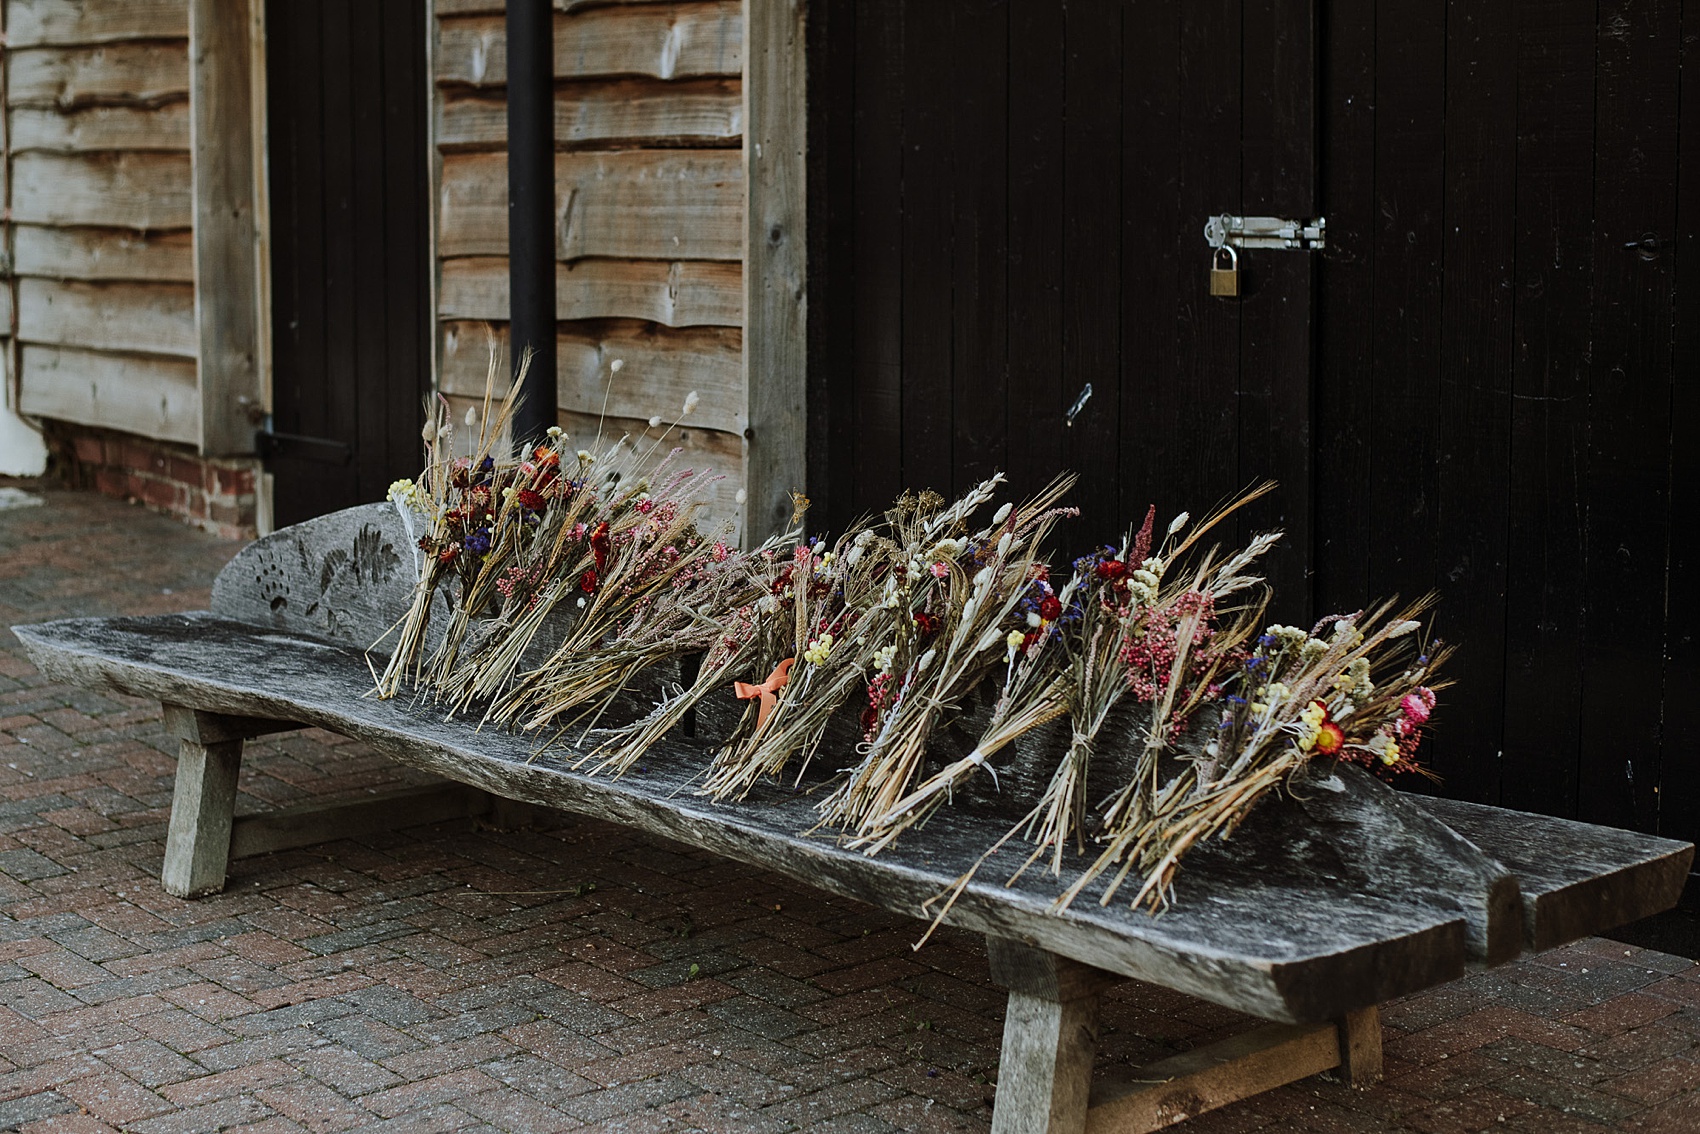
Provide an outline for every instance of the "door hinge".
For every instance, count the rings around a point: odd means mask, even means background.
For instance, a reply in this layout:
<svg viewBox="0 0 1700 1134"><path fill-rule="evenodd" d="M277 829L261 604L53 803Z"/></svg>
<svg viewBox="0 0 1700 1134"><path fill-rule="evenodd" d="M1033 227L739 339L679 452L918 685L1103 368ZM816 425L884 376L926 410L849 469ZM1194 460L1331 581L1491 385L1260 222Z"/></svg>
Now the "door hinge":
<svg viewBox="0 0 1700 1134"><path fill-rule="evenodd" d="M1203 231L1208 245L1213 249L1227 246L1239 249L1265 249L1318 250L1326 247L1326 218L1303 220L1264 216L1238 216L1225 214L1209 217Z"/></svg>
<svg viewBox="0 0 1700 1134"><path fill-rule="evenodd" d="M354 452L352 445L336 440L260 430L255 435L255 450L262 459L268 462L278 458L303 460L315 463L341 466L352 463Z"/></svg>

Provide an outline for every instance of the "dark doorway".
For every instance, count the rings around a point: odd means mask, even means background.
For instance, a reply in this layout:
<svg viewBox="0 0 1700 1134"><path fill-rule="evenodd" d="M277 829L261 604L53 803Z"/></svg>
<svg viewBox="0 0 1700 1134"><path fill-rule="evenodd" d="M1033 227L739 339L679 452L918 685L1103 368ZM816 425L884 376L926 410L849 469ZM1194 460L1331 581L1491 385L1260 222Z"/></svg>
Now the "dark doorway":
<svg viewBox="0 0 1700 1134"><path fill-rule="evenodd" d="M415 0L292 0L267 4L268 143L272 257L273 431L260 441L274 479L274 512L279 526L359 503L381 500L390 481L418 472L423 398L429 384L429 286L426 7Z"/></svg>
<svg viewBox="0 0 1700 1134"><path fill-rule="evenodd" d="M1682 432L1700 392L1700 304L1677 300L1700 282L1700 85L1678 81L1694 42L1683 4L1515 3L1114 0L826 0L815 7L811 72L811 491L835 525L910 486L956 490L995 467L1028 490L1062 467L1083 474L1075 546L1115 537L1146 508L1198 510L1265 476L1283 485L1272 508L1252 518L1290 533L1274 575L1287 619L1357 609L1380 597L1438 592L1437 631L1460 645L1429 759L1450 795L1693 839L1700 835L1700 728L1684 709L1700 685L1696 453ZM1203 222L1217 212L1327 217L1326 251L1245 253L1240 299L1211 298ZM1062 416L1089 382L1094 393L1070 428Z"/></svg>

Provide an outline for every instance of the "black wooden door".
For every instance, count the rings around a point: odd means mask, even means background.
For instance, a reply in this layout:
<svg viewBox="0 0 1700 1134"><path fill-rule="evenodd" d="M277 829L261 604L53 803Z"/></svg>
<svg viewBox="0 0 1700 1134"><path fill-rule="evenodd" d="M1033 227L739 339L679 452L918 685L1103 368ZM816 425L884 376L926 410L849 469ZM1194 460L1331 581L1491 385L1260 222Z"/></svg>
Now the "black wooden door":
<svg viewBox="0 0 1700 1134"><path fill-rule="evenodd" d="M1211 298L1203 226L1211 214L1315 212L1314 38L1309 0L1204 0L1186 3L832 0L814 7L811 288L814 428L810 485L827 527L883 506L904 487L957 492L998 468L1008 472L1015 492L1034 491L1063 468L1078 472L1081 516L1062 536L1077 548L1119 539L1150 505L1201 510L1268 476L1287 486L1245 522L1290 532L1274 564L1288 618L1308 616L1311 261L1299 252L1244 257L1240 299Z"/></svg>
<svg viewBox="0 0 1700 1134"><path fill-rule="evenodd" d="M1450 795L1695 839L1700 836L1700 590L1696 447L1685 435L1700 394L1700 252L1700 84L1679 82L1700 10L1679 0L1381 0L1313 5L1303 0L825 0L814 7L811 84L811 489L834 526L910 487L952 488L1001 467L1022 490L1066 466L1083 474L1074 544L1113 538L1153 500L1165 511L1202 508L1265 476L1282 481L1279 495L1249 522L1289 531L1273 575L1289 620L1436 591L1438 632L1460 645L1427 758ZM1248 252L1241 299L1209 298L1201 224L1218 212L1328 217L1326 252ZM1089 382L1094 394L1070 428L1062 414Z"/></svg>
<svg viewBox="0 0 1700 1134"><path fill-rule="evenodd" d="M261 439L274 480L274 510L279 525L382 497L389 482L418 472L423 396L429 385L429 291L426 6L414 0L292 0L267 4L268 153L271 214L273 381L273 437Z"/></svg>

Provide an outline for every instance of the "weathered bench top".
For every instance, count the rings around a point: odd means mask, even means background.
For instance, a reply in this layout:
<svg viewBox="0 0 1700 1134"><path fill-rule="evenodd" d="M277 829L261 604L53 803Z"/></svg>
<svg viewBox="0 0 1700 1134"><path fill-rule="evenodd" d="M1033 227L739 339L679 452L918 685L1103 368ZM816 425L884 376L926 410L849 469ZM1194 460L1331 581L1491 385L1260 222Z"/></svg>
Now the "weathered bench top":
<svg viewBox="0 0 1700 1134"><path fill-rule="evenodd" d="M1051 910L1058 885L1035 871L1011 888L1002 883L1019 857L1012 849L991 862L955 905L947 921L1278 1021L1319 1022L1454 978L1471 966L1507 961L1523 947L1543 948L1668 908L1678 899L1692 857L1693 845L1587 825L1396 793L1349 767L1260 808L1232 840L1200 847L1184 863L1173 907L1158 918L1084 895L1060 915ZM394 621L413 574L411 542L387 505L334 515L261 540L233 560L215 587L215 612L135 618L71 620L14 628L35 662L50 677L216 713L313 725L364 741L393 759L507 797L603 818L688 843L907 915L926 917L921 905L950 886L1008 825L947 808L875 859L815 834L812 800L774 786L739 804L717 805L693 793L707 754L685 740L657 744L642 769L617 780L574 772L555 754L536 756L534 739L447 720L427 706L370 698L370 671L360 648Z"/></svg>

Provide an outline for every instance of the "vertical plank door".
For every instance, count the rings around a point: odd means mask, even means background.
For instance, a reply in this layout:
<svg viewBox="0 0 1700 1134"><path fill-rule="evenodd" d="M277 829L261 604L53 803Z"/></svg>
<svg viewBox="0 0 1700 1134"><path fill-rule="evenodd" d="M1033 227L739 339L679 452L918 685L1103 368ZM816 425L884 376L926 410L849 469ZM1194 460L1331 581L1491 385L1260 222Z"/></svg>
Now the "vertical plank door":
<svg viewBox="0 0 1700 1134"><path fill-rule="evenodd" d="M429 203L425 8L408 0L350 4L332 0L267 5L268 152L272 263L273 435L262 443L274 481L274 515L279 526L359 503L381 500L390 481L418 473L423 396L429 386Z"/></svg>

